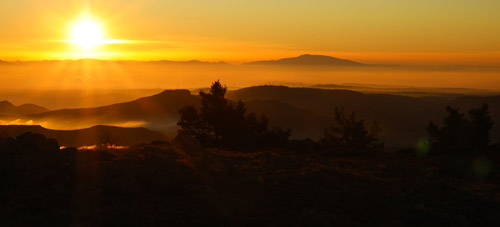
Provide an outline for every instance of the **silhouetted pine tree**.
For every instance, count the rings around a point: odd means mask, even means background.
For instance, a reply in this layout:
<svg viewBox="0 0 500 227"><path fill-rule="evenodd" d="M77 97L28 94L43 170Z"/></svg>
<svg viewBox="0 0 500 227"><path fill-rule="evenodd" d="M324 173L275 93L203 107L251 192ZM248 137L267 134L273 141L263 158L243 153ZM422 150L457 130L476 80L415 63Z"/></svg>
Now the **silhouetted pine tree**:
<svg viewBox="0 0 500 227"><path fill-rule="evenodd" d="M447 106L446 110L448 114L443 121L443 127L440 128L437 124L430 122L427 128L428 133L433 150L444 152L450 151L453 152L481 150L487 149L491 142L490 137L490 132L494 124L490 116L488 104L483 104L481 107L472 109L468 111L469 118L457 108L454 108Z"/></svg>
<svg viewBox="0 0 500 227"><path fill-rule="evenodd" d="M364 149L383 148L383 143L380 142L378 135L381 131L381 129L375 120L371 129L369 131L365 126L364 119L357 119L354 111L347 117L343 109L336 107L334 113L334 125L329 128L325 129L324 136L320 139L320 143L329 147L339 148L360 149Z"/></svg>
<svg viewBox="0 0 500 227"><path fill-rule="evenodd" d="M201 91L200 94L201 98L201 107L199 112L192 106L187 106L178 111L181 117L178 123L181 128L179 131L179 136L189 136L194 137L204 145L213 146L224 146L234 148L249 148L278 145L285 143L290 136L290 130L276 128L268 130L269 120L264 116L258 116L253 113L248 114L244 104L240 101L235 103L228 100L224 97L227 91L227 87L223 86L219 81L215 81L212 85L209 93Z"/></svg>

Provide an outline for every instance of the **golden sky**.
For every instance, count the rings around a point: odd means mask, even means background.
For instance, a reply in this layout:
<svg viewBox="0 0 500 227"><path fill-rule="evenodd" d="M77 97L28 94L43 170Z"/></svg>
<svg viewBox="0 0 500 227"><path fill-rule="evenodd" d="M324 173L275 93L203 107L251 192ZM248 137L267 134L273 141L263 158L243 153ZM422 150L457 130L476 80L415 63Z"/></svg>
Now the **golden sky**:
<svg viewBox="0 0 500 227"><path fill-rule="evenodd" d="M235 63L248 61L296 56L305 53L330 55L370 63L403 64L445 64L500 65L500 0L421 0L417 1L391 0L200 0L193 1L145 0L138 1L122 0L90 1L75 0L0 0L0 60L34 60L86 58L144 60L188 60L225 61ZM103 42L89 50L82 50L81 46L75 45L72 29L85 17L98 24Z"/></svg>

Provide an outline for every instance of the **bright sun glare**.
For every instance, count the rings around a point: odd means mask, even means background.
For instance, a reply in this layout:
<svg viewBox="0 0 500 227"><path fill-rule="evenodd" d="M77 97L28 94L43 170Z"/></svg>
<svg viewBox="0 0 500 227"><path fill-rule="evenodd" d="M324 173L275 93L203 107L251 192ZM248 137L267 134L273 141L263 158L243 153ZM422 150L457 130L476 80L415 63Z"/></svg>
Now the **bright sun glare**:
<svg viewBox="0 0 500 227"><path fill-rule="evenodd" d="M78 21L72 26L71 31L71 42L80 48L85 51L89 51L93 49L97 46L105 42L103 35L102 29L100 25L97 21L90 19L86 18Z"/></svg>

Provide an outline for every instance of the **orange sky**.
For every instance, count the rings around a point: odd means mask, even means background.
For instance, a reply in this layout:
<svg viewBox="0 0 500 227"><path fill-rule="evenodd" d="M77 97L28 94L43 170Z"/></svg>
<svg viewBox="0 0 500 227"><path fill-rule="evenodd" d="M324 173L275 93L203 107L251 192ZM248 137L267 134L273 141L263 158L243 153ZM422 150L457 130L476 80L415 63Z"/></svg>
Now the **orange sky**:
<svg viewBox="0 0 500 227"><path fill-rule="evenodd" d="M248 61L295 56L306 53L330 55L370 63L395 64L437 64L500 65L500 1L496 0L428 0L412 1L390 0L283 0L267 1L261 0L245 1L241 0L183 1L151 0L138 1L122 0L92 1L60 0L2 0L0 7L0 60L29 60L90 58L113 59L149 60L167 59L172 60L187 60L194 59L238 63ZM83 50L74 43L71 31L81 18L90 18L99 24L104 42L89 50Z"/></svg>

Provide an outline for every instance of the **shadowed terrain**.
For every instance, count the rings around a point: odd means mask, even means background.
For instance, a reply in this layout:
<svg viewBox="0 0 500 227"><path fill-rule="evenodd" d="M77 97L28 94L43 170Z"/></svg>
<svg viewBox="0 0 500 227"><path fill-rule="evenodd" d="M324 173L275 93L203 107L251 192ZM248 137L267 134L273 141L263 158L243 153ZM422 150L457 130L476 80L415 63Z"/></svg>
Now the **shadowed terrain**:
<svg viewBox="0 0 500 227"><path fill-rule="evenodd" d="M213 225L247 226L264 225L321 226L344 225L469 225L494 226L499 224L497 214L500 209L499 180L499 171L495 168L488 172L481 171L481 162L498 167L499 161L498 153L426 156L418 156L412 153L391 154L380 152L338 152L315 150L269 149L248 153L242 153L226 150L200 148L191 143L186 146L177 143L157 142L124 149L89 150L59 149L57 142L35 134L27 134L0 142L0 172L4 178L0 196L0 224L4 226L21 225L82 225L95 226L126 225L139 226L178 225L186 226Z"/></svg>
<svg viewBox="0 0 500 227"><path fill-rule="evenodd" d="M279 122L282 127L290 125L293 129L316 125L308 121L320 119L328 124L326 118L331 118L335 106L343 107L350 111L354 111L368 121L378 120L383 130L380 137L390 146L410 146L415 144L418 140L426 135L425 128L429 121L440 121L445 113L445 105L451 105L466 109L486 103L490 106L491 114L495 122L500 122L500 103L497 96L469 96L448 101L440 98L417 97L383 94L368 94L347 90L320 89L306 88L293 88L281 86L258 86L236 90L228 93L227 98L235 100L239 99L245 102L257 100L272 100L287 104L300 109L308 111L309 117L289 119L287 125L284 121L299 111L292 111L288 108L261 108L254 105L248 106L252 111L261 112L267 115L276 116L269 119ZM315 134L308 134L312 138L318 138L322 132L321 127L318 127ZM500 130L496 125L493 132L495 138L500 137Z"/></svg>

